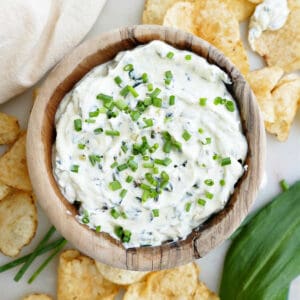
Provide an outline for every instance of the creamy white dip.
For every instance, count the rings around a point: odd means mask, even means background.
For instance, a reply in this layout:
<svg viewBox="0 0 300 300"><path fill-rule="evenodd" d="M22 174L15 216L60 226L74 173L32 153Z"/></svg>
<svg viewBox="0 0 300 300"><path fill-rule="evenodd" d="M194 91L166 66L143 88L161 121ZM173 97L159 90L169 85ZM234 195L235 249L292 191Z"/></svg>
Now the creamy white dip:
<svg viewBox="0 0 300 300"><path fill-rule="evenodd" d="M255 11L250 20L249 27L248 40L252 49L255 50L255 40L260 37L263 31L268 30L277 30L281 28L285 23L287 19L289 13L289 9L287 4L287 0L264 0L261 4L257 5Z"/></svg>
<svg viewBox="0 0 300 300"><path fill-rule="evenodd" d="M63 99L56 114L56 127L57 135L53 150L53 168L55 177L63 194L71 203L80 204L78 219L97 231L103 231L124 242L125 247L145 245L159 245L163 242L170 240L174 241L185 237L210 216L224 207L234 189L234 185L244 172L243 163L247 153L247 141L242 131L239 113L236 104L225 85L230 83L228 76L218 67L209 64L202 58L190 52L178 50L160 41L154 41L146 45L118 54L115 59L93 69Z"/></svg>

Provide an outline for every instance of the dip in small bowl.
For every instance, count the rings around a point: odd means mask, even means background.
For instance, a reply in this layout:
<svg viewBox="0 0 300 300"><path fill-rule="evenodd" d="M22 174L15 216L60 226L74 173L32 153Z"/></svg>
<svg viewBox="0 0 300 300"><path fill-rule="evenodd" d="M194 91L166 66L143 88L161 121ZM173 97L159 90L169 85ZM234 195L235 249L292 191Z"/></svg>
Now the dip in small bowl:
<svg viewBox="0 0 300 300"><path fill-rule="evenodd" d="M135 26L105 34L80 46L49 75L34 106L29 125L28 144L29 169L35 191L51 221L65 237L82 251L103 262L116 267L138 270L148 270L168 268L202 256L230 235L245 216L255 196L261 178L264 155L264 134L262 122L258 109L250 89L241 75L225 57L207 43L187 33L158 26ZM48 176L39 176L44 170ZM41 163L39 167L36 163L37 157Z"/></svg>

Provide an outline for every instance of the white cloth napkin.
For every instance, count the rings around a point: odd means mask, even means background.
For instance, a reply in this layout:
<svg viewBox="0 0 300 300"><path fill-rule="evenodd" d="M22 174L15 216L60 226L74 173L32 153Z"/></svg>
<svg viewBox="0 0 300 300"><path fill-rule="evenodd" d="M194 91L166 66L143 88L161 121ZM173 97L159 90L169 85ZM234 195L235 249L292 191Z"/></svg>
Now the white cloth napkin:
<svg viewBox="0 0 300 300"><path fill-rule="evenodd" d="M33 85L52 67L66 54L84 38L96 20L106 1L107 0L0 0L0 103L7 101L12 97L22 92L27 88Z"/></svg>

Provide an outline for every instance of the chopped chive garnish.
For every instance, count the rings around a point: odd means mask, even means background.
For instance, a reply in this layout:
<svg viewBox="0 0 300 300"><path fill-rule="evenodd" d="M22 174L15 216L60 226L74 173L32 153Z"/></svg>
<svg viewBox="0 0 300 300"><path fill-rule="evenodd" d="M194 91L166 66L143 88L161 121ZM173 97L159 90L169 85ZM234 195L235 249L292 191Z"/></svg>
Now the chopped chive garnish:
<svg viewBox="0 0 300 300"><path fill-rule="evenodd" d="M122 83L122 79L118 76L117 75L114 79L115 83L118 85L120 85Z"/></svg>
<svg viewBox="0 0 300 300"><path fill-rule="evenodd" d="M143 166L145 168L153 168L154 166L154 164L152 163L143 163L142 167Z"/></svg>
<svg viewBox="0 0 300 300"><path fill-rule="evenodd" d="M170 59L172 59L174 57L174 53L170 51L170 52L167 53L166 57Z"/></svg>
<svg viewBox="0 0 300 300"><path fill-rule="evenodd" d="M147 88L149 92L153 91L153 84L149 83L147 86Z"/></svg>
<svg viewBox="0 0 300 300"><path fill-rule="evenodd" d="M118 164L115 160L114 164L113 162L110 167L113 168L115 168Z"/></svg>
<svg viewBox="0 0 300 300"><path fill-rule="evenodd" d="M112 217L115 219L119 218L120 214L115 208L112 208L110 212Z"/></svg>
<svg viewBox="0 0 300 300"><path fill-rule="evenodd" d="M169 105L171 106L175 104L175 96L173 95L172 94L169 98Z"/></svg>
<svg viewBox="0 0 300 300"><path fill-rule="evenodd" d="M160 144L156 143L151 147L150 147L149 151L150 153L154 153L159 147L159 145Z"/></svg>
<svg viewBox="0 0 300 300"><path fill-rule="evenodd" d="M203 134L204 132L205 131L201 128L199 128L198 131L199 134Z"/></svg>
<svg viewBox="0 0 300 300"><path fill-rule="evenodd" d="M79 169L79 165L72 165L70 170L72 171L70 172L78 173Z"/></svg>
<svg viewBox="0 0 300 300"><path fill-rule="evenodd" d="M120 165L117 167L118 172L119 171L120 172L126 170L128 167L129 166L125 163Z"/></svg>
<svg viewBox="0 0 300 300"><path fill-rule="evenodd" d="M91 117L97 117L99 114L99 109L98 109L95 111L89 112L89 117L93 118Z"/></svg>
<svg viewBox="0 0 300 300"><path fill-rule="evenodd" d="M109 183L109 188L113 191L115 191L121 189L122 187L121 183L117 180L113 181Z"/></svg>
<svg viewBox="0 0 300 300"><path fill-rule="evenodd" d="M147 185L148 184L141 183L140 186L140 188L144 190L151 191L151 186Z"/></svg>
<svg viewBox="0 0 300 300"><path fill-rule="evenodd" d="M163 152L168 153L170 153L172 146L172 145L171 141L166 141L163 146Z"/></svg>
<svg viewBox="0 0 300 300"><path fill-rule="evenodd" d="M160 94L161 90L162 89L156 88L155 89L151 94L148 95L152 98L155 98Z"/></svg>
<svg viewBox="0 0 300 300"><path fill-rule="evenodd" d="M234 112L235 108L234 103L233 101L226 101L225 106L226 107L228 111L233 112Z"/></svg>
<svg viewBox="0 0 300 300"><path fill-rule="evenodd" d="M78 144L78 149L82 149L80 150L85 149L85 144Z"/></svg>
<svg viewBox="0 0 300 300"><path fill-rule="evenodd" d="M128 147L126 143L124 142L122 142L121 148L124 153L126 153L128 151Z"/></svg>
<svg viewBox="0 0 300 300"><path fill-rule="evenodd" d="M212 138L208 137L204 140L207 140L204 142L200 142L203 144L201 145L206 145L211 144L211 139Z"/></svg>
<svg viewBox="0 0 300 300"><path fill-rule="evenodd" d="M129 85L127 86L129 91L135 99L136 98L140 95L137 93L137 92L132 86Z"/></svg>
<svg viewBox="0 0 300 300"><path fill-rule="evenodd" d="M101 107L100 109L99 107L99 113L101 113L102 114L107 112L107 109L105 107Z"/></svg>
<svg viewBox="0 0 300 300"><path fill-rule="evenodd" d="M186 203L185 207L185 211L188 212L189 212L192 204L193 203L190 202Z"/></svg>
<svg viewBox="0 0 300 300"><path fill-rule="evenodd" d="M162 105L162 99L160 98L153 98L153 102L152 100L153 104L153 106L157 107L161 107Z"/></svg>
<svg viewBox="0 0 300 300"><path fill-rule="evenodd" d="M135 172L137 170L138 166L137 161L136 163L133 159L129 159L127 163L130 169Z"/></svg>
<svg viewBox="0 0 300 300"><path fill-rule="evenodd" d="M95 231L98 232L102 231L101 230L101 226L99 225L95 227Z"/></svg>
<svg viewBox="0 0 300 300"><path fill-rule="evenodd" d="M137 121L139 118L141 114L137 111L132 111L130 114L130 116L133 121Z"/></svg>
<svg viewBox="0 0 300 300"><path fill-rule="evenodd" d="M94 119L85 119L85 122L91 124L91 123L95 123L97 121Z"/></svg>
<svg viewBox="0 0 300 300"><path fill-rule="evenodd" d="M280 185L282 189L282 191L287 191L289 188L289 184L285 181L287 180L283 179L280 181Z"/></svg>
<svg viewBox="0 0 300 300"><path fill-rule="evenodd" d="M127 219L127 216L125 212L121 212L120 214L123 219Z"/></svg>
<svg viewBox="0 0 300 300"><path fill-rule="evenodd" d="M204 206L205 206L206 202L204 199L198 199L197 202L199 205Z"/></svg>
<svg viewBox="0 0 300 300"><path fill-rule="evenodd" d="M131 238L131 232L129 230L125 230L123 231L122 242L129 242Z"/></svg>
<svg viewBox="0 0 300 300"><path fill-rule="evenodd" d="M89 216L84 216L82 219L82 223L84 224L88 224L90 221L88 217Z"/></svg>
<svg viewBox="0 0 300 300"><path fill-rule="evenodd" d="M153 217L159 217L159 209L153 209L152 211Z"/></svg>
<svg viewBox="0 0 300 300"><path fill-rule="evenodd" d="M213 186L214 185L214 181L211 179L206 179L204 182L205 184L209 186Z"/></svg>
<svg viewBox="0 0 300 300"><path fill-rule="evenodd" d="M165 72L165 77L168 78L172 79L173 77L173 75L171 71L170 70Z"/></svg>
<svg viewBox="0 0 300 300"><path fill-rule="evenodd" d="M106 102L111 102L113 99L113 97L102 93L99 94L95 97L99 100L102 100Z"/></svg>
<svg viewBox="0 0 300 300"><path fill-rule="evenodd" d="M96 130L95 128L93 132L96 134L99 134L103 132L103 128L96 128Z"/></svg>
<svg viewBox="0 0 300 300"><path fill-rule="evenodd" d="M126 86L120 91L120 95L124 97L126 97L127 96L129 92L129 87L128 89L129 86L128 85Z"/></svg>
<svg viewBox="0 0 300 300"><path fill-rule="evenodd" d="M131 176L127 176L126 181L127 183L131 183L133 179L133 177Z"/></svg>
<svg viewBox="0 0 300 300"><path fill-rule="evenodd" d="M171 159L167 157L168 158L162 159L154 159L154 163L159 165L168 166L172 161Z"/></svg>
<svg viewBox="0 0 300 300"><path fill-rule="evenodd" d="M123 199L126 195L127 193L127 189L122 189L120 193L120 197Z"/></svg>
<svg viewBox="0 0 300 300"><path fill-rule="evenodd" d="M154 174L158 174L159 173L159 169L157 167L153 167L153 171L152 169L153 173Z"/></svg>
<svg viewBox="0 0 300 300"><path fill-rule="evenodd" d="M145 203L148 199L150 197L150 193L149 190L144 190L142 196L142 200L141 198L142 203Z"/></svg>
<svg viewBox="0 0 300 300"><path fill-rule="evenodd" d="M221 157L219 155L215 153L212 158L214 159L212 160L217 160Z"/></svg>
<svg viewBox="0 0 300 300"><path fill-rule="evenodd" d="M120 238L122 238L123 232L123 228L120 226L116 226L114 229L115 234Z"/></svg>
<svg viewBox="0 0 300 300"><path fill-rule="evenodd" d="M207 98L199 98L199 105L202 106L206 106Z"/></svg>
<svg viewBox="0 0 300 300"><path fill-rule="evenodd" d="M123 70L126 71L132 71L134 68L132 64L128 64L124 66Z"/></svg>
<svg viewBox="0 0 300 300"><path fill-rule="evenodd" d="M213 199L214 195L211 193L207 191L205 193L205 197L208 199Z"/></svg>
<svg viewBox="0 0 300 300"><path fill-rule="evenodd" d="M190 55L186 55L185 58L185 60L189 60L188 61L192 59L192 56Z"/></svg>
<svg viewBox="0 0 300 300"><path fill-rule="evenodd" d="M143 118L143 120L145 124L146 125L142 128L147 128L153 126L153 119L149 118L150 119Z"/></svg>
<svg viewBox="0 0 300 300"><path fill-rule="evenodd" d="M120 99L120 100L115 101L114 104L118 109L122 111L123 110L127 107L127 106L126 102Z"/></svg>
<svg viewBox="0 0 300 300"><path fill-rule="evenodd" d="M82 129L82 123L81 119L75 119L74 122L74 129L77 131L81 131Z"/></svg>
<svg viewBox="0 0 300 300"><path fill-rule="evenodd" d="M116 130L106 130L105 133L107 136L120 136L120 132Z"/></svg>
<svg viewBox="0 0 300 300"><path fill-rule="evenodd" d="M186 141L187 141L191 138L191 134L186 130L185 129L182 135L182 138Z"/></svg>
<svg viewBox="0 0 300 300"><path fill-rule="evenodd" d="M108 110L106 114L108 119L115 118L118 116L118 111L116 111Z"/></svg>
<svg viewBox="0 0 300 300"><path fill-rule="evenodd" d="M99 163L101 159L99 155L90 155L88 156L90 163L93 165L91 166L95 166L98 161Z"/></svg>
<svg viewBox="0 0 300 300"><path fill-rule="evenodd" d="M221 186L225 186L226 183L224 179L221 179L219 182L219 183Z"/></svg>
<svg viewBox="0 0 300 300"><path fill-rule="evenodd" d="M217 105L221 104L222 102L222 98L220 97L216 97L214 100L214 104Z"/></svg>
<svg viewBox="0 0 300 300"><path fill-rule="evenodd" d="M147 83L148 81L148 74L147 73L143 73L141 78L142 78L143 83Z"/></svg>
<svg viewBox="0 0 300 300"><path fill-rule="evenodd" d="M143 156L143 160L146 161L150 160L150 157L148 156Z"/></svg>
<svg viewBox="0 0 300 300"><path fill-rule="evenodd" d="M223 158L221 161L221 166L231 165L229 164L231 164L231 160L230 157L225 157L227 158Z"/></svg>

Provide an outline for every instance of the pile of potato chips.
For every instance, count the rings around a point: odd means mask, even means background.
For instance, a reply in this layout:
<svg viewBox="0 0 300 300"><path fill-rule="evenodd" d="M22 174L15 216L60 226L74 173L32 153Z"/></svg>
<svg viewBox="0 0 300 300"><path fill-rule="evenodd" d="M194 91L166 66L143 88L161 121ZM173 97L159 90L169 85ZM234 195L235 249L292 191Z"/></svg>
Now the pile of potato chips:
<svg viewBox="0 0 300 300"><path fill-rule="evenodd" d="M296 74L284 74L284 72L291 72L299 70L300 66L300 0L288 0L290 13L285 24L281 29L275 31L265 30L260 37L255 40L255 49L265 60L269 67L250 72L247 54L240 36L239 22L248 20L254 12L256 6L264 0L165 0L147 0L144 8L143 19L143 24L156 24L178 28L194 34L208 41L224 53L236 66L248 80L256 96L264 118L266 130L276 136L281 142L288 138L290 127L300 103L300 76Z"/></svg>
<svg viewBox="0 0 300 300"><path fill-rule="evenodd" d="M75 250L66 250L60 255L58 271L57 294L57 300L70 300L74 299L83 300L99 300L97 299L113 300L121 290L125 290L123 300L174 300L178 299L193 300L216 300L220 298L208 289L205 284L199 281L199 267L194 263L189 264L172 269L153 272L144 272L128 271L114 268L95 261ZM26 297L22 300L52 300L50 296L42 294L34 294Z"/></svg>
<svg viewBox="0 0 300 300"><path fill-rule="evenodd" d="M35 234L37 226L37 211L35 202L32 196L32 189L27 169L25 143L26 145L26 132L21 132L17 119L13 117L0 112L0 145L8 145L8 149L0 158L0 226L1 230L0 235L0 251L5 255L13 257L19 254L22 248L31 241Z"/></svg>

